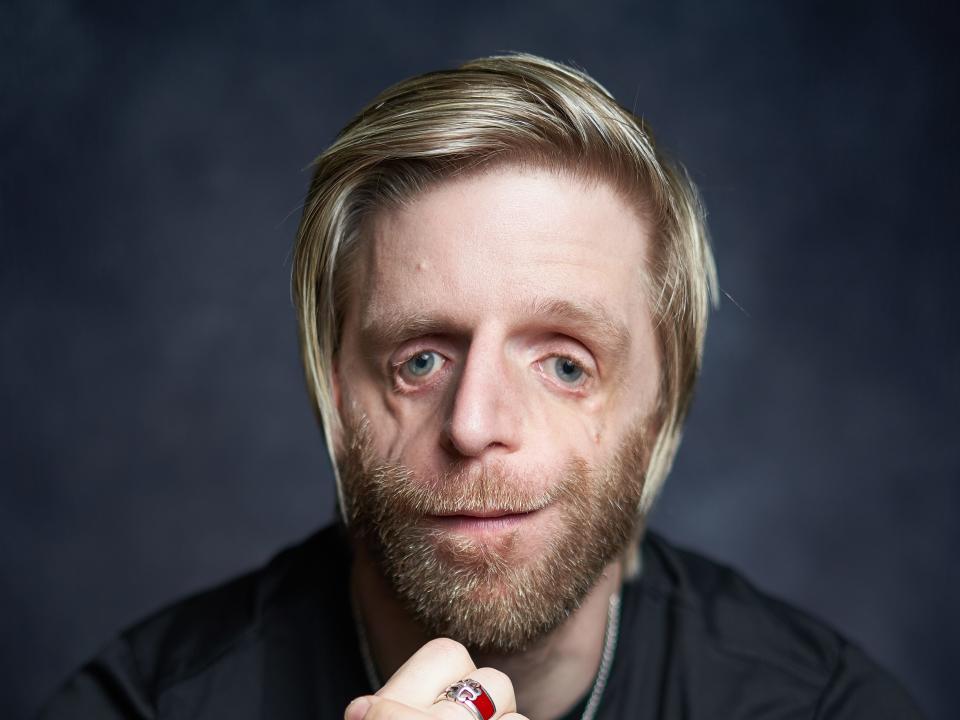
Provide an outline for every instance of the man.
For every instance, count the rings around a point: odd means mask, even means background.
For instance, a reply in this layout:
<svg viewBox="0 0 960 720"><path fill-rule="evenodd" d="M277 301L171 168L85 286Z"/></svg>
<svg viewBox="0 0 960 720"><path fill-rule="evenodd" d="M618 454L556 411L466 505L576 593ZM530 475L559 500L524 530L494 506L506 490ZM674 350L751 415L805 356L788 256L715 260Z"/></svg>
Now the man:
<svg viewBox="0 0 960 720"><path fill-rule="evenodd" d="M911 718L919 715L899 686L844 638L799 611L762 594L730 569L678 549L644 528L644 519L670 468L698 373L708 310L717 283L695 188L660 152L646 126L579 71L530 55L475 60L457 70L416 77L387 90L357 116L317 161L297 239L293 278L307 378L335 463L341 522L282 554L263 570L163 611L124 634L67 684L46 710L46 717L415 719L420 718Z"/></svg>

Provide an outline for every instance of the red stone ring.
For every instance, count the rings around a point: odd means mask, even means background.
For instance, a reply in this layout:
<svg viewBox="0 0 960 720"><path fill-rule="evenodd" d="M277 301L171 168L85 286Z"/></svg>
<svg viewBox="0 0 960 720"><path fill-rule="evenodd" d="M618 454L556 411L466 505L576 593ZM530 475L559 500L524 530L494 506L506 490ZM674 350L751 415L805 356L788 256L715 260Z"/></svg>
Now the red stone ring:
<svg viewBox="0 0 960 720"><path fill-rule="evenodd" d="M492 698L477 681L470 679L464 679L452 685L438 697L437 702L447 700L460 704L470 711L476 720L489 720L496 712L496 708Z"/></svg>

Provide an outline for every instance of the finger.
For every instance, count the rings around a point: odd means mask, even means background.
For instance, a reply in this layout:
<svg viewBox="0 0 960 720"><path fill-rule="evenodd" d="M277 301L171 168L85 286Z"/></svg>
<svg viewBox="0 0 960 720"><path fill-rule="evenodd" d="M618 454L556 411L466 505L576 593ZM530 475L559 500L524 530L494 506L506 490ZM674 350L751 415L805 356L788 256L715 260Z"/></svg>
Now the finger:
<svg viewBox="0 0 960 720"><path fill-rule="evenodd" d="M345 720L429 720L430 716L422 711L392 700L376 696L365 696L359 698L349 705L345 714ZM527 717L514 712L498 716L497 720L528 720Z"/></svg>
<svg viewBox="0 0 960 720"><path fill-rule="evenodd" d="M373 695L356 698L347 708L344 715L344 720L432 720L424 711L390 699Z"/></svg>
<svg viewBox="0 0 960 720"><path fill-rule="evenodd" d="M423 709L428 708L441 693L454 682L469 676L476 668L467 650L460 644L447 638L438 638L428 642L408 659L375 695Z"/></svg>
<svg viewBox="0 0 960 720"><path fill-rule="evenodd" d="M493 668L485 667L471 672L468 676L459 679L470 679L478 681L494 706L494 714L490 717L496 720L506 715L513 714L516 710L516 700L513 685L508 676L502 672ZM459 703L445 699L435 703L427 712L432 716L446 720L477 720L469 708L461 706ZM478 708L482 707L482 700L475 703Z"/></svg>

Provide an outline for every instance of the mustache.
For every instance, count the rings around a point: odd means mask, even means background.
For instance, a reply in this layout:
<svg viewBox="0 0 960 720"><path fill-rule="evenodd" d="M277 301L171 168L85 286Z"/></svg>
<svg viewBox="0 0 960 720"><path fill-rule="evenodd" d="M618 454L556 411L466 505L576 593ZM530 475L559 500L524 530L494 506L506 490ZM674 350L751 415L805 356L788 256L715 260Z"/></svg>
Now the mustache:
<svg viewBox="0 0 960 720"><path fill-rule="evenodd" d="M520 474L507 471L501 467L487 466L442 473L429 479L420 477L403 466L389 464L374 471L374 475L380 475L379 489L408 511L418 515L441 515L501 513L518 514L540 510L566 495L579 480L566 471L557 481L537 484L547 486L542 490L533 490L529 479Z"/></svg>
<svg viewBox="0 0 960 720"><path fill-rule="evenodd" d="M475 515L496 513L519 514L537 511L555 502L568 498L588 481L588 470L585 462L577 457L569 461L556 477L545 479L509 470L499 463L451 469L428 477L416 473L404 465L381 460L375 457L367 420L363 420L349 431L349 441L341 467L342 479L349 484L362 483L384 515L400 513L415 517L467 514Z"/></svg>

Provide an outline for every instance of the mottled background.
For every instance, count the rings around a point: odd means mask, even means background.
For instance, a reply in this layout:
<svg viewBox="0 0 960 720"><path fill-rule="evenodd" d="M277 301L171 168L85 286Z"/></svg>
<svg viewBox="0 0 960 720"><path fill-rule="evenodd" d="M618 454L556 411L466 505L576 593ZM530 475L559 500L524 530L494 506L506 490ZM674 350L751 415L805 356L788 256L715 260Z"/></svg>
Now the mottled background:
<svg viewBox="0 0 960 720"><path fill-rule="evenodd" d="M742 568L757 582L839 626L900 677L933 717L953 717L960 641L958 388L957 75L957 15L946 5L815 2L513 3L82 3L61 1L0 4L0 406L2 410L0 716L28 716L69 672L119 629L162 604L260 563L333 516L328 466L302 384L288 286L289 254L310 161L373 93L403 77L497 51L525 50L581 65L647 118L699 183L708 205L723 289L744 309L725 298L710 327L704 377L678 464L653 519L669 537Z"/></svg>

